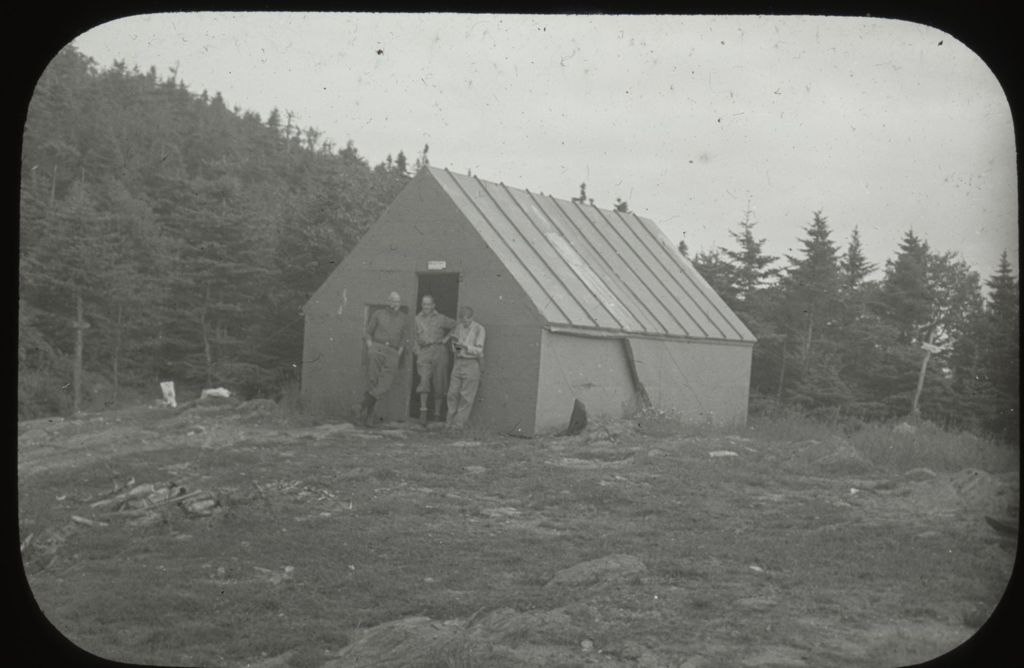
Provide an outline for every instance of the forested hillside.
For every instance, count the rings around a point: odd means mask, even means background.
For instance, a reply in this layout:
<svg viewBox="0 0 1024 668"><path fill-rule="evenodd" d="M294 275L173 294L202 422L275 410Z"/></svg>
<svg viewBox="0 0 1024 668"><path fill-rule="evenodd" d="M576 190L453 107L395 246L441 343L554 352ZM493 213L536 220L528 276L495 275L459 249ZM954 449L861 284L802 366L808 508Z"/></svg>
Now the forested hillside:
<svg viewBox="0 0 1024 668"><path fill-rule="evenodd" d="M70 46L58 55L41 79L30 105L24 136L20 219L19 416L28 417L73 411L75 385L81 386L81 403L121 400L138 387L152 394L159 380L172 380L187 387L227 386L249 395L273 395L297 379L301 369L302 305L426 159L425 152L410 166L403 153L372 167L351 143L335 147L314 128L297 128L289 114L274 110L266 120L251 111L227 108L219 93L193 92L183 82L114 65L104 70ZM692 257L696 266L755 333L751 407L755 412L787 408L843 420L880 420L909 415L916 401L922 416L941 424L1015 439L1019 428L1019 283L1005 254L995 275L983 279L955 254L935 251L909 228L883 268L869 264L859 235L838 243L821 212L809 212L797 256L767 257L748 214L731 233L732 245ZM918 396L918 383L926 354L922 344L934 346Z"/></svg>
<svg viewBox="0 0 1024 668"><path fill-rule="evenodd" d="M265 121L256 113L227 108L220 94L194 93L182 81L127 69L120 63L104 70L69 46L56 57L39 81L29 108L23 143L20 236L19 365L19 414L24 416L65 412L72 409L76 338L82 332L82 404L101 395L108 400L124 399L126 388L144 386L152 393L158 380L173 380L188 386L227 386L248 393L273 393L298 374L302 342L301 306L409 179L404 153L372 168L351 143L341 148L321 140L317 129L295 127L288 115L274 110Z"/></svg>

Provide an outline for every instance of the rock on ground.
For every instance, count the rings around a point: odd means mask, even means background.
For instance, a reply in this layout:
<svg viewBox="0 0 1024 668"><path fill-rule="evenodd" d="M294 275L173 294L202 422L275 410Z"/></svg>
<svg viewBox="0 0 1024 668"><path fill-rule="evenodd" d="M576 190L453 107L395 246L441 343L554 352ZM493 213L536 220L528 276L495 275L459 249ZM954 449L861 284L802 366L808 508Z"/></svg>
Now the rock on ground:
<svg viewBox="0 0 1024 668"><path fill-rule="evenodd" d="M638 558L631 555L617 554L585 562L580 563L556 573L546 586L566 585L567 586L595 584L601 582L623 581L638 577L646 573L647 569L644 563Z"/></svg>
<svg viewBox="0 0 1024 668"><path fill-rule="evenodd" d="M742 666L753 668L758 667L773 668L806 666L805 653L797 648L786 646L770 646L764 648L741 662Z"/></svg>
<svg viewBox="0 0 1024 668"><path fill-rule="evenodd" d="M1008 484L999 478L981 470L966 467L952 476L951 483L960 503L967 509L977 512L992 514L1005 514L1011 512L1019 497L1019 485Z"/></svg>
<svg viewBox="0 0 1024 668"><path fill-rule="evenodd" d="M926 481L935 479L937 475L933 470L923 467L919 467L907 471L903 474L902 478L909 481L916 482Z"/></svg>
<svg viewBox="0 0 1024 668"><path fill-rule="evenodd" d="M874 467L870 461L851 445L844 443L839 445L832 451L818 459L814 464L818 469L826 473L835 474L862 474L870 472Z"/></svg>
<svg viewBox="0 0 1024 668"><path fill-rule="evenodd" d="M489 639L497 643L517 644L521 642L528 642L536 644L571 644L583 635L583 630L577 626L564 610L536 610L521 612L508 608L501 608L490 612L471 623L470 632L475 636Z"/></svg>
<svg viewBox="0 0 1024 668"><path fill-rule="evenodd" d="M489 649L468 636L463 625L458 621L442 622L426 617L408 617L379 625L366 630L340 652L336 658L324 664L323 668L402 668L410 666L427 666L464 665L458 661L470 659L473 654L485 654Z"/></svg>

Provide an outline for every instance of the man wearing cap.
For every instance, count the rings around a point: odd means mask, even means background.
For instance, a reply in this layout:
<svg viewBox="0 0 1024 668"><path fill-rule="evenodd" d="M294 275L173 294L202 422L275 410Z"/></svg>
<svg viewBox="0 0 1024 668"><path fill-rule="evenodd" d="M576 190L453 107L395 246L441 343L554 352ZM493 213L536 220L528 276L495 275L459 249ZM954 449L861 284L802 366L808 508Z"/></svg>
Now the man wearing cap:
<svg viewBox="0 0 1024 668"><path fill-rule="evenodd" d="M361 405L360 416L366 426L372 426L374 422L374 408L377 402L390 388L394 380L402 354L409 340L410 328L409 321L406 315L400 311L401 299L397 292L390 292L387 308L376 310L370 318L365 331L364 339L368 351L367 390Z"/></svg>
<svg viewBox="0 0 1024 668"><path fill-rule="evenodd" d="M466 305L459 309L459 322L450 335L455 358L447 397L448 407L447 428L462 428L469 418L479 386L485 339L485 328L473 320L474 310Z"/></svg>
<svg viewBox="0 0 1024 668"><path fill-rule="evenodd" d="M456 326L456 321L436 311L432 295L424 295L421 301L421 312L415 316L416 341L414 351L419 382L417 389L420 399L420 422L424 427L428 423L428 397L432 391L434 395L434 418L440 420L443 400L447 388L449 355L446 347L447 333Z"/></svg>

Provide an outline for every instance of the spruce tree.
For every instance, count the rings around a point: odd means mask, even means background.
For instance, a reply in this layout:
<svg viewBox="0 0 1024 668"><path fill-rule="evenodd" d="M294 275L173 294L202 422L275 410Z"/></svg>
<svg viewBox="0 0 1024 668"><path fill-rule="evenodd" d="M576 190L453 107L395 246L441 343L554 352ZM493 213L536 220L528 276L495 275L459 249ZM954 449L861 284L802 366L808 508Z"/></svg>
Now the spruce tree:
<svg viewBox="0 0 1024 668"><path fill-rule="evenodd" d="M831 327L838 314L840 299L839 289L841 283L837 249L830 238L831 232L826 219L819 210L813 213L813 222L805 230L807 237L800 240L804 250L801 257L787 256L790 266L784 281L787 298L787 313L795 335L800 339L804 358L808 358L813 350L814 341L827 327Z"/></svg>
<svg viewBox="0 0 1024 668"><path fill-rule="evenodd" d="M779 270L771 267L779 258L764 254L763 249L765 239L757 239L752 232L756 224L751 220L752 212L748 207L743 220L739 224L739 231L730 230L729 234L738 246L738 250L720 249L734 267L733 280L738 300L742 302L749 301L756 291L765 287L773 279L779 275Z"/></svg>
<svg viewBox="0 0 1024 668"><path fill-rule="evenodd" d="M721 256L719 250L697 252L692 261L693 266L723 300L732 308L736 306L738 293L735 281L736 268Z"/></svg>
<svg viewBox="0 0 1024 668"><path fill-rule="evenodd" d="M800 240L803 247L801 257L787 256L790 266L782 284L784 296L780 329L794 348L795 356L788 365L792 382L789 398L807 407L817 409L840 406L851 399L850 390L840 376L838 368L841 363L836 333L841 321L841 279L837 248L830 239L831 231L821 211L815 211L812 222L805 230L807 236Z"/></svg>
<svg viewBox="0 0 1024 668"><path fill-rule="evenodd" d="M900 342L907 343L921 341L922 330L928 325L931 309L928 282L928 256L930 251L927 243L918 238L912 231L907 231L900 244L896 258L887 262L885 276L882 283L881 299L888 319L896 325Z"/></svg>
<svg viewBox="0 0 1024 668"><path fill-rule="evenodd" d="M867 276L871 274L878 267L874 263L870 263L864 254L859 232L859 228L855 227L851 235L850 241L841 261L841 265L844 287L848 290L854 290L863 283Z"/></svg>
<svg viewBox="0 0 1024 668"><path fill-rule="evenodd" d="M1001 256L997 270L986 282L989 294L985 309L985 317L982 366L992 386L996 399L991 424L992 430L1007 438L1019 437L1020 417L1019 385L1020 359L1020 332L1019 279L1014 276L1005 250Z"/></svg>

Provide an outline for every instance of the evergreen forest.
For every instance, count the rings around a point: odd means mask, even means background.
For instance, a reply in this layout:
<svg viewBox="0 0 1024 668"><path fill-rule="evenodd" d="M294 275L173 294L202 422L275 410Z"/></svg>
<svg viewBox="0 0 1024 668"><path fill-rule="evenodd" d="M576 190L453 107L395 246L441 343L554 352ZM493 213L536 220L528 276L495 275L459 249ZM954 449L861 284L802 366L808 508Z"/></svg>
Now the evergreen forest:
<svg viewBox="0 0 1024 668"><path fill-rule="evenodd" d="M279 397L296 386L302 366L302 305L421 166L427 164L426 146L411 165L402 151L375 166L359 155L353 141L336 147L313 127L301 128L292 113L274 109L265 120L252 111L228 108L219 93L191 92L185 82L115 63L104 69L69 45L47 67L30 102L23 136L20 197L18 361L18 418L66 414L100 403L111 405L154 394L159 381L172 380L186 388L227 386L247 397ZM882 268L869 264L858 232L847 240L834 240L825 214L809 211L796 256L766 256L749 213L732 228L728 245L689 258L757 336L752 367L751 412L789 410L850 423L896 419L915 414L944 426L1016 441L1019 428L1019 283L1004 252L994 276L982 277L954 253L936 251L909 228Z"/></svg>

